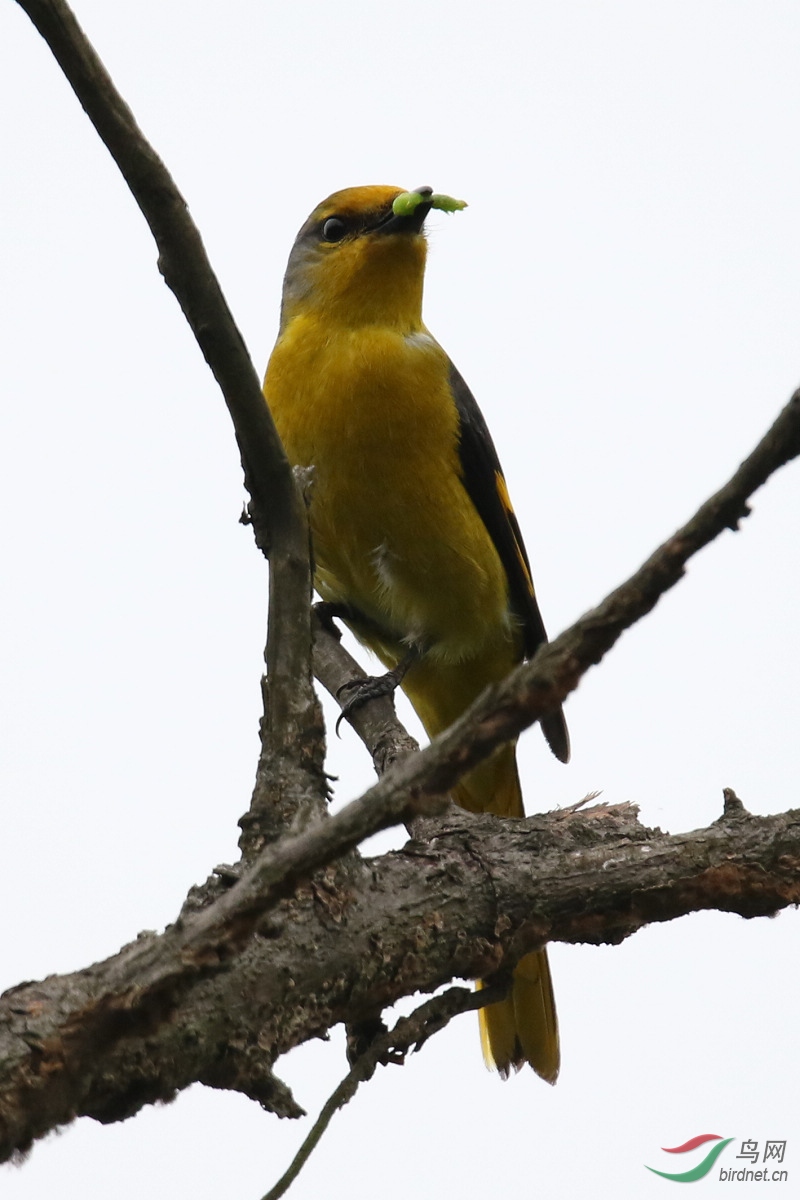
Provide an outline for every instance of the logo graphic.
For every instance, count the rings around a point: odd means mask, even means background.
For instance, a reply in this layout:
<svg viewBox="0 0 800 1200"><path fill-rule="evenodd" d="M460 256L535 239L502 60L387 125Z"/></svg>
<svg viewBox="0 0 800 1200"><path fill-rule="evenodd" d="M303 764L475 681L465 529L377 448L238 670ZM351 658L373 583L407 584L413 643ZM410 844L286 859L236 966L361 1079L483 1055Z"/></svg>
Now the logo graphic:
<svg viewBox="0 0 800 1200"><path fill-rule="evenodd" d="M699 1163L691 1169L678 1173L669 1173L647 1166L648 1170L666 1179L676 1182L693 1182L702 1178L708 1174L724 1149L734 1139L728 1138L723 1140L720 1135L712 1134L703 1134L691 1138L680 1146L669 1148L662 1148L665 1152L673 1154L683 1154L709 1142L717 1142Z"/></svg>

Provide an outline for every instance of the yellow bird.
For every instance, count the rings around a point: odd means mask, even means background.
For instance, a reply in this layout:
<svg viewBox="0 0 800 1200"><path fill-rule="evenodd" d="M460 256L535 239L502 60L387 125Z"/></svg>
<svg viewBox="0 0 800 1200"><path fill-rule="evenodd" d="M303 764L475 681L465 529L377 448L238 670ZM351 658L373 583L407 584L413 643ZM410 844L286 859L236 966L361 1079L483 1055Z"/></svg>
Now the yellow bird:
<svg viewBox="0 0 800 1200"><path fill-rule="evenodd" d="M478 405L457 370L421 320L426 247L422 224L431 208L464 207L423 187L410 193L385 185L341 190L320 203L300 230L290 255L284 283L279 335L266 372L264 393L291 463L314 468L310 513L317 591L390 670L389 684L400 682L431 738L449 726L487 686L498 681L546 640L526 553L494 446ZM509 997L480 1011L485 1060L505 1077L526 1060L548 1082L555 1082L560 1064L557 1022L546 951L527 954L516 967ZM467 810L516 817L524 815L513 743L498 750L453 788L453 799ZM540 721L549 745L560 761L569 761L569 739L561 710Z"/></svg>

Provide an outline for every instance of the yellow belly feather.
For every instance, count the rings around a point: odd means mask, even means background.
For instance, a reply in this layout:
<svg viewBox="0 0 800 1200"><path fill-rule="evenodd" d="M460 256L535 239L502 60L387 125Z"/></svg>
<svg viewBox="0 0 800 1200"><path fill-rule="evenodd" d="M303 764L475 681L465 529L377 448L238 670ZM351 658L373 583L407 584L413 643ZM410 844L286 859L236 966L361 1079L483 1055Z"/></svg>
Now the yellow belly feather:
<svg viewBox="0 0 800 1200"><path fill-rule="evenodd" d="M407 641L416 640L429 647L432 660L454 663L479 654L490 643L508 641L508 665L514 662L505 573L490 538L460 480L457 441L457 413L449 389L447 356L425 330L406 334L383 327L323 328L311 318L293 320L274 350L265 382L265 393L291 462L315 467L310 512L319 591L326 599L345 600Z"/></svg>

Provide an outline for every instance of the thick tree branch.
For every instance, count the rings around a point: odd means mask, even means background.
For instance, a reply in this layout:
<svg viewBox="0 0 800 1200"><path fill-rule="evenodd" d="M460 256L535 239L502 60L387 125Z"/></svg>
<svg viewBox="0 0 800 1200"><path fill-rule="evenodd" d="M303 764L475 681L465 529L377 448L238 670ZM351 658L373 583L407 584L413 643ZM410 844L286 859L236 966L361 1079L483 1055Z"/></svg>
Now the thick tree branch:
<svg viewBox="0 0 800 1200"><path fill-rule="evenodd" d="M301 1111L268 1069L281 1053L339 1023L364 1021L403 995L435 989L455 977L485 977L506 969L525 952L548 941L618 942L651 921L668 921L694 910L714 908L747 916L768 915L800 900L800 810L773 817L752 817L729 806L729 814L702 831L669 836L640 827L630 806L606 807L505 822L452 809L400 852L362 863L356 878L328 869L279 905L241 953L194 963L192 986L171 994L163 976L151 987L141 962L172 963L175 978L183 981L181 929L145 935L109 960L81 972L15 988L0 1001L0 1156L5 1159L54 1127L85 1113L105 1122L125 1118L146 1103L169 1097L195 1080L242 1091L284 1116Z"/></svg>

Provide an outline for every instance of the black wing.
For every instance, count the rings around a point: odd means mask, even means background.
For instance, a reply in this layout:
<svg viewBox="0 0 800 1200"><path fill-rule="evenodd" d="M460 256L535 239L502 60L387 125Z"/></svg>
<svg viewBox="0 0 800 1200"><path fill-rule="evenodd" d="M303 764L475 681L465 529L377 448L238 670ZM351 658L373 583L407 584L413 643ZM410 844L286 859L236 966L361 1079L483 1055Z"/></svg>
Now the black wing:
<svg viewBox="0 0 800 1200"><path fill-rule="evenodd" d="M538 646L548 640L535 595L529 561L519 526L511 505L501 466L485 420L471 392L452 362L450 368L450 383L459 416L459 452L462 470L462 481L496 548L508 578L511 608L522 621L525 658L532 658ZM560 761L567 762L570 754L569 737L563 713L561 709L543 718L540 723L551 750Z"/></svg>

